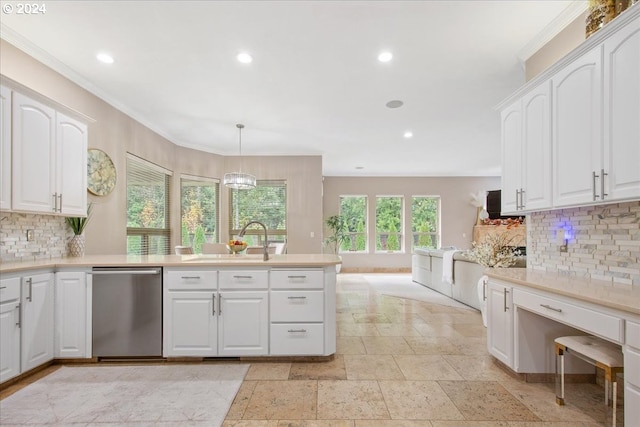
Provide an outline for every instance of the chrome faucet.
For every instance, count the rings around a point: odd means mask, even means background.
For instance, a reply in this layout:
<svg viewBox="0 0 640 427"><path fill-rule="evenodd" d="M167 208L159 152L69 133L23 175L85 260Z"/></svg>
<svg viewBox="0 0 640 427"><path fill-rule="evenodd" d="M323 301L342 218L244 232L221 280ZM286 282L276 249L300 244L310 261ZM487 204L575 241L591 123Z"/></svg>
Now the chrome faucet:
<svg viewBox="0 0 640 427"><path fill-rule="evenodd" d="M268 247L268 236L267 229L266 225L259 221L253 220L246 224L241 230L239 234L239 236L241 239L244 235L248 226L252 225L253 224L257 224L263 227L264 231L264 241L263 254L263 258L264 262L269 260Z"/></svg>

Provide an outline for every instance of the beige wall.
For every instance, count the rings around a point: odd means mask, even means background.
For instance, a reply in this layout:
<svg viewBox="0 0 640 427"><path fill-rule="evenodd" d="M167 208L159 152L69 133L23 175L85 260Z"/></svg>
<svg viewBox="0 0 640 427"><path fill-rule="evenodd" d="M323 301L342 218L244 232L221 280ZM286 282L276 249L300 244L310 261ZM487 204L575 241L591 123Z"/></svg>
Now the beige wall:
<svg viewBox="0 0 640 427"><path fill-rule="evenodd" d="M534 54L525 61L525 80L529 81L548 68L575 48L585 40L585 20L588 12L577 18Z"/></svg>
<svg viewBox="0 0 640 427"><path fill-rule="evenodd" d="M171 214L172 237L173 245L180 241L179 178L181 174L220 178L237 160L177 146L157 134L118 110L5 41L0 39L0 49L2 56L0 63L0 73L24 86L45 96L56 102L90 117L95 121L89 125L89 147L103 149L112 159L119 175L115 190L106 197L89 196L89 201L94 204L93 215L86 232L87 254L120 254L126 251L126 186L125 177L126 153L130 152L174 172L172 191ZM293 253L319 253L321 249L322 213L317 207L321 205L322 179L322 160L320 156L298 157L267 157L243 158L243 167L255 174L258 179L286 179L288 184L288 227L290 232L288 250ZM228 195L225 188L221 190L221 219L226 217ZM221 239L227 239L226 223L221 226ZM310 239L311 231L316 236Z"/></svg>
<svg viewBox="0 0 640 427"><path fill-rule="evenodd" d="M325 177L323 208L325 218L339 213L339 197L343 195L358 195L367 196L369 201L368 212L368 230L369 236L375 235L375 201L375 197L381 195L403 196L407 202L414 196L441 196L441 246L454 246L462 249L471 248L473 230L476 220L476 208L470 204L471 198L470 194L483 190L494 190L500 188L500 177L347 177ZM407 253L391 254L352 254L348 253L342 254L344 271L408 271L411 267L411 252L407 249ZM405 206L405 223L410 223L410 206Z"/></svg>

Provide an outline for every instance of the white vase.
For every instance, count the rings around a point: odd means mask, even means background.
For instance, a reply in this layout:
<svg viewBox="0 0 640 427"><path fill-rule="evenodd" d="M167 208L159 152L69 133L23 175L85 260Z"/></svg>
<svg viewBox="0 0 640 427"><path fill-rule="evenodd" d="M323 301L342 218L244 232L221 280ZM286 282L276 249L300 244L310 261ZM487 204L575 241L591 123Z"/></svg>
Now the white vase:
<svg viewBox="0 0 640 427"><path fill-rule="evenodd" d="M85 246L85 239L84 235L74 235L68 243L69 255L73 257L80 257L84 256Z"/></svg>

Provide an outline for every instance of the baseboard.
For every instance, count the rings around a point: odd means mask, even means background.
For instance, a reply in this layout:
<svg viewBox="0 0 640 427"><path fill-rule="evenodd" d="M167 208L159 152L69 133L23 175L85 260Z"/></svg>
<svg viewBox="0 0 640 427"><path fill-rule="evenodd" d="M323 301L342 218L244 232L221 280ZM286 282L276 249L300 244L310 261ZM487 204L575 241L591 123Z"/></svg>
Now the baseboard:
<svg viewBox="0 0 640 427"><path fill-rule="evenodd" d="M390 267L352 267L348 268L343 265L341 269L341 273L377 273L398 274L411 273L411 267L400 267L396 268Z"/></svg>

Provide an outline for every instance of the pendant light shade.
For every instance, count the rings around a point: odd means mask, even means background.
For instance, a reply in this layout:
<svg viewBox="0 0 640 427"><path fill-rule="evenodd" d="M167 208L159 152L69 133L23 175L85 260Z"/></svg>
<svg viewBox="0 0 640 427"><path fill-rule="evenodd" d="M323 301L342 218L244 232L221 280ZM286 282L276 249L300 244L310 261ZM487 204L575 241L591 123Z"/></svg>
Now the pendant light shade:
<svg viewBox="0 0 640 427"><path fill-rule="evenodd" d="M231 172L224 175L223 181L224 185L230 188L237 189L251 189L256 187L256 177L250 174L242 172L242 156L241 135L244 124L237 124L236 126L239 130L239 144L240 166L240 172Z"/></svg>

